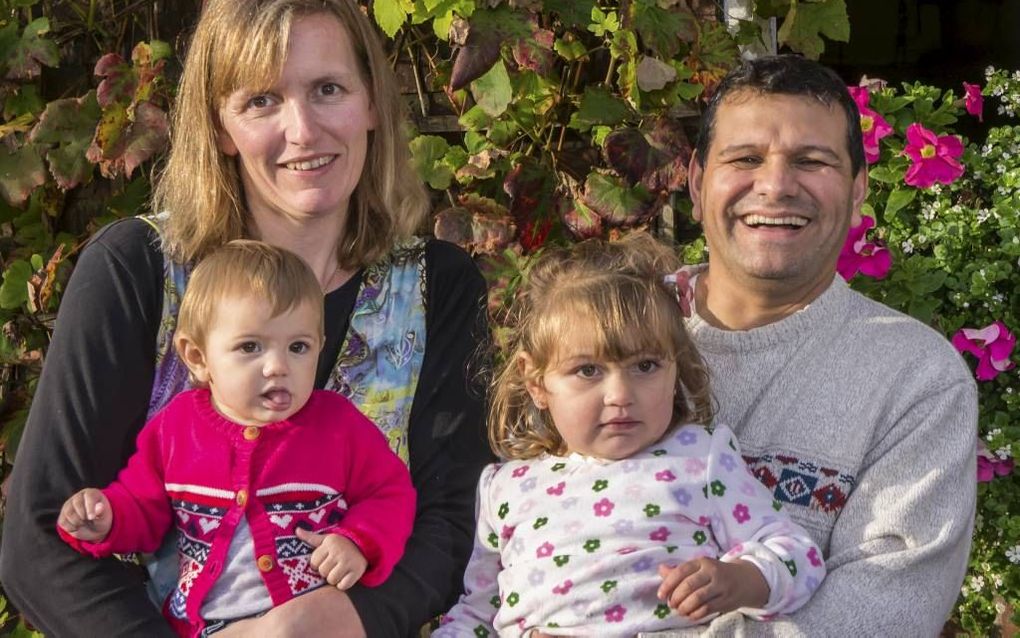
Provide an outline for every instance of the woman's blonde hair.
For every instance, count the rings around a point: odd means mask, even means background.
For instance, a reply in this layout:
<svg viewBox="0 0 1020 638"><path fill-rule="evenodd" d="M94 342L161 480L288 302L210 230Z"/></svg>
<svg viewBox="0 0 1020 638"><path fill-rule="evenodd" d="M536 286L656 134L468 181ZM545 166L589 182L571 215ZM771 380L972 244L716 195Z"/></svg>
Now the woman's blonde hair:
<svg viewBox="0 0 1020 638"><path fill-rule="evenodd" d="M681 264L675 253L645 233L635 233L619 241L589 240L543 254L532 268L510 311L509 341L504 362L493 379L488 426L490 444L496 454L507 459L529 459L546 453L562 455L567 449L545 410L538 410L527 391L526 382L542 383L542 375L555 361L558 345L567 334L581 332L594 345L594 357L616 362L641 353L654 353L677 363L672 425L683 423L709 423L713 414L707 370L687 331L674 286L664 283L663 276L677 270ZM527 354L533 365L533 376L528 378L521 360Z"/></svg>
<svg viewBox="0 0 1020 638"><path fill-rule="evenodd" d="M225 242L250 235L243 194L235 159L219 151L219 110L226 97L240 88L267 89L277 80L285 62L292 24L298 19L315 13L335 16L348 35L378 119L375 129L369 132L368 150L362 174L350 201L344 236L337 248L340 267L353 268L373 262L388 251L395 242L414 234L427 212L428 202L424 186L411 166L408 143L403 128L406 123L404 103L374 27L352 0L206 0L186 56L172 117L170 152L153 194L153 210L169 212L164 241L172 257L180 262L194 262Z"/></svg>
<svg viewBox="0 0 1020 638"><path fill-rule="evenodd" d="M319 335L323 335L323 294L318 280L304 261L295 254L287 250L254 240L233 240L213 251L198 264L190 278L181 303L176 330L178 335L184 335L201 348L205 347L207 335L217 310L231 299L252 298L266 302L271 307L270 316L275 317L306 303L311 304L319 318Z"/></svg>

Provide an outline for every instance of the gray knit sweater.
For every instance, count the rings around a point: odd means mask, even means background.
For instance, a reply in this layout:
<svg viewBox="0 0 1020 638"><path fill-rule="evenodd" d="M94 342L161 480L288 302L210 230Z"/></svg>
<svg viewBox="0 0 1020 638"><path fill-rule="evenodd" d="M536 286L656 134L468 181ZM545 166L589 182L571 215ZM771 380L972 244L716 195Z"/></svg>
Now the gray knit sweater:
<svg viewBox="0 0 1020 638"><path fill-rule="evenodd" d="M975 508L977 395L972 373L944 337L919 322L854 292L837 276L830 287L807 308L776 323L748 331L726 331L712 327L696 314L688 324L711 373L719 420L737 432L747 462L797 522L803 525L824 550L829 574L812 600L792 617L756 623L734 612L715 619L707 633L720 636L936 636L954 605L966 568Z"/></svg>

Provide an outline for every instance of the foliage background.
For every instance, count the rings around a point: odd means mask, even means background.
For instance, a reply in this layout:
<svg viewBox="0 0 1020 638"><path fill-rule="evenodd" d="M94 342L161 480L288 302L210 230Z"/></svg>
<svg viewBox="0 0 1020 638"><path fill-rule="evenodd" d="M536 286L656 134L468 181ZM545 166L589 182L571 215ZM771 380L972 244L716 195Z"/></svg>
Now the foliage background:
<svg viewBox="0 0 1020 638"><path fill-rule="evenodd" d="M755 0L753 19L724 28L716 2L700 0L360 0L386 36L392 63L406 88L415 126L412 146L416 167L434 190L434 232L475 252L491 284L490 306L495 320L541 246L644 227L676 240L689 260L703 258L704 243L689 217L684 189L693 133L704 98L738 58L740 47L760 48L773 17L781 47L818 58L828 40L846 41L851 34L844 0ZM143 211L166 139L166 115L188 29L202 0L0 0L0 103L3 109L0 165L0 478L8 475L47 346L60 296L77 254L92 231L111 220ZM905 127L916 120L941 133L951 132L964 107L954 94L922 85L873 90L872 107L887 117L896 131L881 142L881 161L871 168L873 188L868 202L879 226L870 235L893 255L893 271L882 281L856 276L853 286L950 334L963 327L978 328L997 319L1020 329L1018 258L1020 254L1020 127L1000 127L966 148L964 177L945 187L921 190L902 184L908 161L901 154ZM971 569L951 628L975 635L992 635L1008 625L1006 603L1020 597L1020 480L1014 472L979 486L979 520ZM1018 378L1014 370L982 385L981 434L1001 460L1020 453ZM31 634L0 593L0 633ZM1019 94L1020 82L1001 73L991 78L986 93Z"/></svg>

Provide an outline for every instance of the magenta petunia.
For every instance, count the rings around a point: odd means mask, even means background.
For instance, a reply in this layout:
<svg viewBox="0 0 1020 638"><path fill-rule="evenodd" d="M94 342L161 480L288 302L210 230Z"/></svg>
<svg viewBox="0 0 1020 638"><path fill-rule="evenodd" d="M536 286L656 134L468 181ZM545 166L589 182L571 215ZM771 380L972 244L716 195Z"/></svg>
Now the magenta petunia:
<svg viewBox="0 0 1020 638"><path fill-rule="evenodd" d="M893 127L880 114L869 107L870 96L867 87L852 86L847 88L858 107L860 118L860 124L866 160L870 165L879 161L880 155L879 141L893 133Z"/></svg>
<svg viewBox="0 0 1020 638"><path fill-rule="evenodd" d="M860 224L849 229L848 235L837 261L837 271L845 280L849 281L859 272L864 275L875 279L882 279L887 275L891 267L892 256L881 240L867 241L866 236L868 231L875 226L875 220L868 216L862 216Z"/></svg>
<svg viewBox="0 0 1020 638"><path fill-rule="evenodd" d="M957 159L962 155L964 148L960 138L954 135L939 136L915 122L906 129L907 145L903 152L913 161L905 176L905 183L920 188L928 188L935 183L950 184L963 174L965 168Z"/></svg>
<svg viewBox="0 0 1020 638"><path fill-rule="evenodd" d="M977 458L977 482L991 482L994 478L1007 476L1012 473L1014 466L1014 461L1012 458L1000 459L989 450L984 442L979 437L978 441Z"/></svg>
<svg viewBox="0 0 1020 638"><path fill-rule="evenodd" d="M1009 359L1016 343L1016 337L1003 322L997 321L980 329L964 328L956 332L951 339L953 344L960 353L968 352L979 358L976 373L976 379L983 381L994 379L998 374L1013 368L1015 364Z"/></svg>
<svg viewBox="0 0 1020 638"><path fill-rule="evenodd" d="M977 117L979 121L983 122L983 98L980 85L964 82L963 85L965 92L965 108L968 113Z"/></svg>

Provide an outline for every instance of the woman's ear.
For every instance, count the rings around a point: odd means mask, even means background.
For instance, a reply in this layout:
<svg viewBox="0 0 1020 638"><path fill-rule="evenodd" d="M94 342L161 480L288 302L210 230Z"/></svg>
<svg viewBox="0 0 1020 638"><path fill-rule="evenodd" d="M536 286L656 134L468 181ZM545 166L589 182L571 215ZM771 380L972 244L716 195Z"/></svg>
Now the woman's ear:
<svg viewBox="0 0 1020 638"><path fill-rule="evenodd" d="M541 376L530 355L523 352L518 355L516 363L524 381L525 387L537 409L543 410L548 407L547 393L541 381Z"/></svg>
<svg viewBox="0 0 1020 638"><path fill-rule="evenodd" d="M195 341L188 336L183 334L177 334L174 338L175 346L179 356L188 368L191 375L198 384L203 385L207 385L210 380L210 376L206 359L202 350Z"/></svg>

